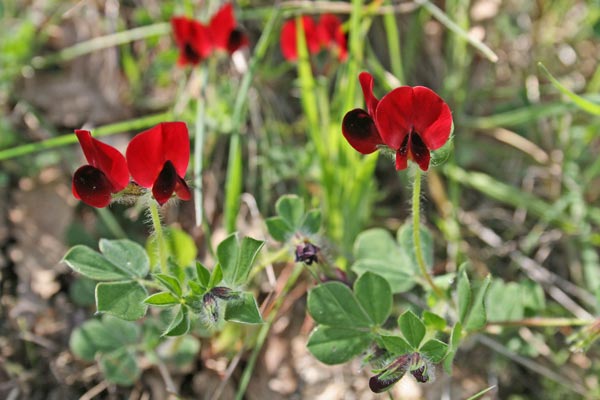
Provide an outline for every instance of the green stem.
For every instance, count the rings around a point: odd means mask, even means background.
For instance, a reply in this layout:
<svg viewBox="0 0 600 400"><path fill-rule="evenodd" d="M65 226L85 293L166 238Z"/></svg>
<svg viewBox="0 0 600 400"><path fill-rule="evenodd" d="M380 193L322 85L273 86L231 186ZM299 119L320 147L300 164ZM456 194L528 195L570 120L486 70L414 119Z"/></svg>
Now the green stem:
<svg viewBox="0 0 600 400"><path fill-rule="evenodd" d="M122 44L129 43L133 41L155 36L159 36L167 34L171 31L171 26L167 21L159 23L140 27L103 36L90 39L66 48L54 54L45 57L39 56L33 58L31 64L33 68L43 68L56 63L67 61L92 52Z"/></svg>
<svg viewBox="0 0 600 400"><path fill-rule="evenodd" d="M413 226L413 242L416 259L421 273L433 291L439 298L443 298L443 293L433 281L425 263L421 244L420 225L420 203L421 181L421 171L417 166L414 179L412 202Z"/></svg>
<svg viewBox="0 0 600 400"><path fill-rule="evenodd" d="M168 272L167 267L167 255L166 244L163 230L158 208L158 204L155 200L150 200L149 208L154 229L154 233L158 249L161 272L165 274Z"/></svg>
<svg viewBox="0 0 600 400"><path fill-rule="evenodd" d="M30 143L2 150L0 150L0 161L49 149L63 146L77 142L77 136L72 133L55 137L40 142ZM98 128L93 131L93 137L99 137L106 136L131 130L135 130L145 128L159 123L172 118L172 113L168 112L156 114L103 126Z"/></svg>
<svg viewBox="0 0 600 400"><path fill-rule="evenodd" d="M257 360L271 327L277 316L279 310L289 291L295 284L302 272L304 268L303 264L297 264L294 269L285 286L277 299L265 324L263 324L257 338L257 342L254 347L252 353L244 370L236 395L235 400L242 400L250 380Z"/></svg>
<svg viewBox="0 0 600 400"><path fill-rule="evenodd" d="M102 221L113 236L118 239L123 239L127 238L127 235L113 214L106 208L95 208L96 211Z"/></svg>
<svg viewBox="0 0 600 400"><path fill-rule="evenodd" d="M197 100L197 107L194 144L194 166L193 170L194 180L194 204L196 220L196 226L202 226L203 212L202 181L203 153L205 130L205 119L206 109L205 105L206 101L205 94L205 87L207 83L208 73L207 69L200 67L200 72L201 76L200 81L201 86L199 96Z"/></svg>
<svg viewBox="0 0 600 400"><path fill-rule="evenodd" d="M157 283L153 281L142 279L138 279L137 282L142 285L151 288L153 288L161 290L161 291L164 290L164 287Z"/></svg>

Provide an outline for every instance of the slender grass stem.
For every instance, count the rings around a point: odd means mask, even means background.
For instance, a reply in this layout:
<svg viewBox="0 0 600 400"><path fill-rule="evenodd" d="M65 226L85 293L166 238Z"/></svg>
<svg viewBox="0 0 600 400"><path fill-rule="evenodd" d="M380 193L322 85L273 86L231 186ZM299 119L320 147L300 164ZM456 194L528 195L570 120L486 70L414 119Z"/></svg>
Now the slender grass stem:
<svg viewBox="0 0 600 400"><path fill-rule="evenodd" d="M421 273L433 291L439 298L443 298L443 293L433 281L428 271L424 260L421 242L420 227L420 202L421 180L421 171L417 166L414 179L412 202L413 226L413 242L416 259Z"/></svg>
<svg viewBox="0 0 600 400"><path fill-rule="evenodd" d="M167 273L167 255L166 244L163 230L158 208L158 204L155 200L150 200L149 208L151 216L152 223L154 228L154 233L159 255L159 262L162 273Z"/></svg>
<svg viewBox="0 0 600 400"><path fill-rule="evenodd" d="M194 165L193 169L194 181L194 202L196 226L202 226L203 213L202 176L203 152L205 137L205 126L206 104L205 88L208 80L208 72L206 68L200 67L200 89L199 96L197 100L197 107L195 128L194 149Z"/></svg>
<svg viewBox="0 0 600 400"><path fill-rule="evenodd" d="M148 127L172 118L172 112L162 112L164 113L155 114L143 117L120 122L99 127L93 131L93 136L98 137L107 136L127 131L140 129ZM77 142L77 137L72 133L51 138L40 142L30 143L2 150L0 150L0 161L49 149L69 145Z"/></svg>
<svg viewBox="0 0 600 400"><path fill-rule="evenodd" d="M236 395L235 400L242 400L253 373L257 360L271 327L276 319L278 312L291 288L293 287L300 276L304 268L304 264L297 264L291 274L285 286L276 300L266 323L262 325L257 338L257 342L254 346L252 353L244 370Z"/></svg>
<svg viewBox="0 0 600 400"><path fill-rule="evenodd" d="M488 60L494 63L498 62L498 57L495 52L482 42L472 36L461 27L448 17L448 15L434 4L427 0L416 0L415 2L424 8L443 25L459 37L465 40L484 55Z"/></svg>

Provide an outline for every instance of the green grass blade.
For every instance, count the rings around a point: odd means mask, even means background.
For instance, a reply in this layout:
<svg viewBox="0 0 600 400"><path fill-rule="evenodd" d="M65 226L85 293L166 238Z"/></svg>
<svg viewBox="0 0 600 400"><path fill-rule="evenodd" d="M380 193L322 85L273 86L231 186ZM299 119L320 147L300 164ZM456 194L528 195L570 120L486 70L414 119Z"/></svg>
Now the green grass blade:
<svg viewBox="0 0 600 400"><path fill-rule="evenodd" d="M172 112L166 112L120 122L99 127L92 131L94 137L108 136L119 133L146 128L159 123L172 119ZM77 142L77 137L73 134L66 134L38 142L25 144L7 149L0 150L0 161L38 152L44 150L65 146Z"/></svg>
<svg viewBox="0 0 600 400"><path fill-rule="evenodd" d="M574 93L558 81L548 70L541 62L538 62L538 66L551 82L561 93L567 97L582 110L594 115L600 115L600 104L595 103L588 100Z"/></svg>

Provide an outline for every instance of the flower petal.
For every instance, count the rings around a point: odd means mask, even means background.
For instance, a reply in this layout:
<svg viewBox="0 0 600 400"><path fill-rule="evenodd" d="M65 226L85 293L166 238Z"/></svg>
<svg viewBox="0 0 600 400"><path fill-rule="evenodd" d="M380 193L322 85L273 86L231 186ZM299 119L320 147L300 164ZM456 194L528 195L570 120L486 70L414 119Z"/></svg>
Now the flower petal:
<svg viewBox="0 0 600 400"><path fill-rule="evenodd" d="M348 112L344 117L342 123L342 132L345 138L354 149L363 154L370 154L377 150L377 145L383 144L373 120L369 114L365 110L357 108Z"/></svg>
<svg viewBox="0 0 600 400"><path fill-rule="evenodd" d="M452 117L450 109L443 99L430 89L422 86L417 86L413 88L413 122L415 131L418 132L423 142L429 150L435 150L441 147L448 141L452 126Z"/></svg>
<svg viewBox="0 0 600 400"><path fill-rule="evenodd" d="M130 172L134 180L140 185L147 188L151 187L163 169L164 165L167 160L171 161L178 176L184 177L189 163L190 149L189 135L186 125L182 122L165 122L139 134L132 139L127 149L126 154Z"/></svg>
<svg viewBox="0 0 600 400"><path fill-rule="evenodd" d="M79 141L85 156L89 164L102 172L108 180L113 188L113 192L118 192L127 186L129 182L129 173L127 163L124 156L115 148L100 141L92 137L90 132L86 130L74 130Z"/></svg>
<svg viewBox="0 0 600 400"><path fill-rule="evenodd" d="M385 144L393 149L398 150L401 146L406 137L412 130L412 115L413 91L411 87L407 86L402 86L391 91L382 98L377 105L375 116L375 120L377 128L382 139Z"/></svg>
<svg viewBox="0 0 600 400"><path fill-rule="evenodd" d="M372 75L366 72L361 72L359 75L359 81L362 89L368 112L375 119L375 111L377 107L379 101L373 94L373 85L374 83Z"/></svg>
<svg viewBox="0 0 600 400"><path fill-rule="evenodd" d="M321 46L332 48L332 47L336 49L338 53L338 58L341 60L345 60L348 56L346 38L343 31L341 21L337 16L330 14L322 14L316 29L317 35Z"/></svg>
<svg viewBox="0 0 600 400"><path fill-rule="evenodd" d="M176 184L175 189L174 189L177 196L179 198L186 201L191 199L191 192L186 182L183 178L177 176L177 180Z"/></svg>
<svg viewBox="0 0 600 400"><path fill-rule="evenodd" d="M101 208L106 207L110 202L111 198L111 194L114 190L114 188L106 176L101 170L90 165L86 165L79 168L74 174L72 184L72 193L77 199L81 199L85 203L94 207Z"/></svg>
<svg viewBox="0 0 600 400"><path fill-rule="evenodd" d="M284 58L289 61L294 61L298 59L296 25L296 19L292 19L285 22L282 28L280 39L281 52ZM316 28L313 19L307 16L303 16L301 19L306 39L307 46L309 53L313 54L319 51L320 44L316 32Z"/></svg>
<svg viewBox="0 0 600 400"><path fill-rule="evenodd" d="M223 5L211 19L208 27L212 41L212 42L217 49L228 50L228 43L231 32L235 29L236 25L232 4L230 2Z"/></svg>
<svg viewBox="0 0 600 400"><path fill-rule="evenodd" d="M189 64L195 65L210 55L213 47L209 33L207 28L199 22L185 17L172 17L171 22L176 43L180 51L178 62L179 66Z"/></svg>

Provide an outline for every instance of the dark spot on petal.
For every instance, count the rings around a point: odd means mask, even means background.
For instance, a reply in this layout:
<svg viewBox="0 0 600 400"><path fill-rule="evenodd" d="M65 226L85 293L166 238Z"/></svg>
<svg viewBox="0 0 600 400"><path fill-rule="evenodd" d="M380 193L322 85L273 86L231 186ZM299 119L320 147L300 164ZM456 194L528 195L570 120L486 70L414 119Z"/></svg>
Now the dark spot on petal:
<svg viewBox="0 0 600 400"><path fill-rule="evenodd" d="M194 64L198 64L201 60L201 56L200 55L189 42L185 44L183 51L185 56L188 61Z"/></svg>
<svg viewBox="0 0 600 400"><path fill-rule="evenodd" d="M419 165L421 169L425 171L428 169L430 160L430 152L422 140L419 134L413 131L410 135L410 151L413 158L415 162Z"/></svg>
<svg viewBox="0 0 600 400"><path fill-rule="evenodd" d="M406 135L402 142L400 147L398 151L399 154L404 157L405 156L407 155L408 149L408 144L409 136L412 136L410 135Z"/></svg>
<svg viewBox="0 0 600 400"><path fill-rule="evenodd" d="M173 193L175 189L178 180L178 176L176 172L175 168L172 162L167 160L153 185L152 190L154 197L157 201L161 205L168 201Z"/></svg>
<svg viewBox="0 0 600 400"><path fill-rule="evenodd" d="M248 43L248 39L245 33L238 28L234 28L236 29L232 30L228 38L227 45L227 49L229 53L232 53Z"/></svg>

